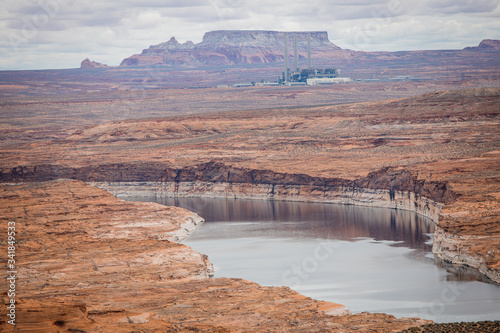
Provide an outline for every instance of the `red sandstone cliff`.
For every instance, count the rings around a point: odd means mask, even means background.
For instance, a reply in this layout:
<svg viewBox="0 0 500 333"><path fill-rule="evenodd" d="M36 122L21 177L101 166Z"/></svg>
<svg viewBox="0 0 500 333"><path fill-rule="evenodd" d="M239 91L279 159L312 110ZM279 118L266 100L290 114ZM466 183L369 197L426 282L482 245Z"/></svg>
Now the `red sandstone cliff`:
<svg viewBox="0 0 500 333"><path fill-rule="evenodd" d="M214 31L206 33L201 43L195 44L189 41L183 44L180 43L173 37L167 42L151 46L147 49L143 50L141 54L137 54L123 60L120 66L134 66L158 64L191 66L247 64L280 62L284 60L284 32L272 31L255 31L230 30L226 31ZM348 58L352 57L351 51L343 50L329 41L327 32L321 31L314 32L288 32L288 43L290 60L293 56L294 35L297 36L298 57L304 60L307 56L307 35L310 34L311 49L313 57L326 58Z"/></svg>
<svg viewBox="0 0 500 333"><path fill-rule="evenodd" d="M82 180L88 182L161 182L165 183L194 182L258 184L289 186L306 185L321 191L334 191L348 189L353 191L361 189L378 189L390 191L411 192L437 202L449 202L455 199L456 195L445 182L419 180L407 170L401 169L385 168L353 181L337 178L314 177L303 174L280 173L267 170L260 170L232 167L222 163L211 162L180 168L173 168L156 163L122 164L105 164L79 168L69 168L58 165L39 165L31 167L16 167L7 172L0 173L0 182L26 182L54 180L60 178L69 178Z"/></svg>
<svg viewBox="0 0 500 333"><path fill-rule="evenodd" d="M167 65L171 66L192 67L215 66L246 64L279 63L284 61L284 44L285 32L257 30L223 30L206 32L201 43L195 44L190 41L181 44L173 36L169 41L155 45L143 50L141 54L136 54L124 59L119 66ZM500 48L500 40L485 39L476 47L469 47L462 50L439 50L392 52L360 52L341 48L330 42L327 32L323 31L315 31L313 32L288 32L288 44L290 67L293 67L294 41L294 36L297 36L297 45L299 61L307 58L307 36L310 35L311 57L329 63L333 60L345 60L356 59L360 61L382 61L400 59L407 61L421 61L422 57L432 62L448 59L452 55L456 57L468 56L468 51L487 52L498 52Z"/></svg>

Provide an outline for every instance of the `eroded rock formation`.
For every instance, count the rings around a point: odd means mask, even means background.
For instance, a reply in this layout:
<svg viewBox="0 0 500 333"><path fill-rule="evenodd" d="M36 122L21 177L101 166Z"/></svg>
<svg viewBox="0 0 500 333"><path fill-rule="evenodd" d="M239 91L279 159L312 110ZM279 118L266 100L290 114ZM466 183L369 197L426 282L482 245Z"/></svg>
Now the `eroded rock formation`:
<svg viewBox="0 0 500 333"><path fill-rule="evenodd" d="M85 58L81 63L80 69L86 69L103 68L107 68L108 66L108 65L93 61L89 60L91 59Z"/></svg>
<svg viewBox="0 0 500 333"><path fill-rule="evenodd" d="M140 165L135 164L127 165L114 164L80 168L67 168L50 165L42 165L31 168L14 168L8 173L0 173L0 179L4 182L46 181L61 177L79 179L106 189L117 195L126 196L146 195L167 196L194 196L254 198L277 200L293 200L325 202L396 208L415 211L436 221L442 204L454 200L456 195L445 182L419 180L407 170L387 168L370 174L366 177L354 180L318 177L313 177L303 174L278 173L268 170L247 169L228 166L221 163L211 162L178 169L165 167L160 164L151 163Z"/></svg>
<svg viewBox="0 0 500 333"><path fill-rule="evenodd" d="M468 47L464 49L467 50L481 50L492 51L496 51L500 50L500 40L488 39L483 39L477 47Z"/></svg>
<svg viewBox="0 0 500 333"><path fill-rule="evenodd" d="M201 43L195 44L191 40L181 44L173 37L168 41L155 45L143 50L141 54L136 54L122 60L120 66L133 66L162 65L188 67L219 66L246 64L280 63L284 61L284 48L285 32L281 31L251 30L222 30L206 32ZM381 62L403 59L407 62L439 62L452 56L455 61L463 57L470 58L469 51L488 52L499 52L500 40L485 39L476 47L468 47L463 50L440 50L389 52L361 52L341 48L330 42L327 31L295 32L287 32L290 61L293 61L295 36L297 36L297 42L298 56L301 61L307 59L307 36L310 35L311 54L312 58L332 66L334 61L355 59L366 64L372 63L376 60Z"/></svg>
<svg viewBox="0 0 500 333"><path fill-rule="evenodd" d="M221 31L212 31L205 34L201 43L195 44L189 41L181 44L173 37L167 42L151 46L140 54L134 55L123 60L119 66L134 66L159 64L181 66L229 65L240 64L254 64L279 62L284 60L284 32L252 30L225 30ZM300 59L305 59L307 55L307 35L310 35L311 50L315 57L346 58L352 57L351 51L343 50L329 41L327 32L321 31L312 32L289 32L288 37L288 42L291 57L293 53L294 34L297 35L298 54Z"/></svg>

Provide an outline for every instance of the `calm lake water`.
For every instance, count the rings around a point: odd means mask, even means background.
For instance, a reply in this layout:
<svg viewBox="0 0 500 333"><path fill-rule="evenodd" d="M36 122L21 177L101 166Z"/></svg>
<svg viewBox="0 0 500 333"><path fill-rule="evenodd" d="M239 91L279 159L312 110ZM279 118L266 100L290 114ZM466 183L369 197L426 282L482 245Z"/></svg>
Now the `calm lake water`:
<svg viewBox="0 0 500 333"><path fill-rule="evenodd" d="M500 320L500 287L479 281L480 277L471 272L454 269L435 261L431 251L432 244L433 222L414 213L397 210L328 204L225 199L183 198L153 198L141 197L130 199L140 201L155 201L162 204L180 206L195 212L205 218L206 222L197 228L184 242L197 251L208 255L216 270L216 277L232 277L248 279L265 286L288 286L301 293L312 298L344 304L354 313L366 311L389 313L401 318L414 316L441 322Z"/></svg>

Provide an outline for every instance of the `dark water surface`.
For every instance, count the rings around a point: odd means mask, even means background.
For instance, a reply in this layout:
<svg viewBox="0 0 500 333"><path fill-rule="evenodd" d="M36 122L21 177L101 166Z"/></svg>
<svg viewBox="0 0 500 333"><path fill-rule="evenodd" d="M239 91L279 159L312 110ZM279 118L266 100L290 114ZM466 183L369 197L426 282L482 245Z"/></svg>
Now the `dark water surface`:
<svg viewBox="0 0 500 333"><path fill-rule="evenodd" d="M216 270L216 277L234 277L247 279L266 286L288 286L301 293L312 298L344 304L354 313L366 311L390 313L398 317L416 316L440 322L500 320L500 287L482 282L474 273L451 268L435 261L431 251L434 226L433 222L414 213L398 210L327 204L251 200L189 198L153 198L139 197L130 200L155 201L162 204L180 206L195 212L205 218L206 222L195 230L184 242L197 251L208 255Z"/></svg>

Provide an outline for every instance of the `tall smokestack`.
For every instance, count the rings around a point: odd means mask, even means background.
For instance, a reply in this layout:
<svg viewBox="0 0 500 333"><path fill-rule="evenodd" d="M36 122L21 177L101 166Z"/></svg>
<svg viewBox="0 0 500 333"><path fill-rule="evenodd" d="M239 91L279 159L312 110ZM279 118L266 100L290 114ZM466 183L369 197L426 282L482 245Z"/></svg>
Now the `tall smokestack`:
<svg viewBox="0 0 500 333"><path fill-rule="evenodd" d="M286 32L284 34L284 41L285 63L285 67L284 76L285 74L284 81L285 83L288 82L288 36Z"/></svg>
<svg viewBox="0 0 500 333"><path fill-rule="evenodd" d="M298 72L298 58L297 41L297 33L295 33L294 36L294 67L296 72Z"/></svg>
<svg viewBox="0 0 500 333"><path fill-rule="evenodd" d="M308 64L308 69L311 69L311 48L310 33L308 33L307 36L307 48Z"/></svg>

